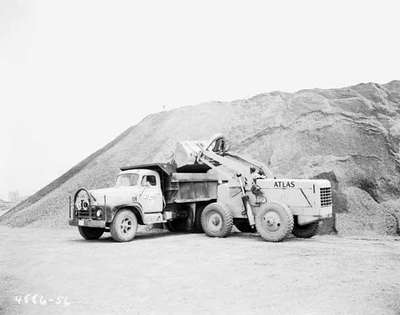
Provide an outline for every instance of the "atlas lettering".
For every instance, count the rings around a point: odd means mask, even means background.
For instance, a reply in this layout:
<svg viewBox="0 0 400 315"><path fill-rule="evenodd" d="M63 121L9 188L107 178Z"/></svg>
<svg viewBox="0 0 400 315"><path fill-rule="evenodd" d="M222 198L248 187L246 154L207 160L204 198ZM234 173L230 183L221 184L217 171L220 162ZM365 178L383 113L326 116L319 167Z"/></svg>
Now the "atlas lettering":
<svg viewBox="0 0 400 315"><path fill-rule="evenodd" d="M294 188L295 186L295 185L294 181L275 181L274 184L274 188Z"/></svg>

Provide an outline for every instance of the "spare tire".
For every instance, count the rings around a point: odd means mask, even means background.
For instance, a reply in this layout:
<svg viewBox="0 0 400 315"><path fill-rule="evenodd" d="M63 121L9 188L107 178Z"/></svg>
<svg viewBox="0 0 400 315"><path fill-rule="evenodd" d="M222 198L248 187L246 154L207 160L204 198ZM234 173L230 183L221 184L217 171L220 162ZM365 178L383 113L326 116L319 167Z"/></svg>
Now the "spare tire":
<svg viewBox="0 0 400 315"><path fill-rule="evenodd" d="M232 229L233 223L233 218L230 210L221 204L217 203L212 203L207 205L202 212L201 217L201 225L204 231L208 236L213 237L225 237L230 234Z"/></svg>

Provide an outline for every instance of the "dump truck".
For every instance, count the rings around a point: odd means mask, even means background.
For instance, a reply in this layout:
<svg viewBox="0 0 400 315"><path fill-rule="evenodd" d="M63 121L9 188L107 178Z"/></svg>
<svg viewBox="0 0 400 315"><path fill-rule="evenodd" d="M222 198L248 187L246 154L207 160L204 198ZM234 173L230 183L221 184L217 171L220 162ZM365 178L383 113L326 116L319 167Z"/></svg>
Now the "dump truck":
<svg viewBox="0 0 400 315"><path fill-rule="evenodd" d="M223 135L217 135L208 141L182 141L177 144L173 160L167 163L154 163L121 167L114 187L89 190L85 188L78 189L74 195L69 198L69 224L77 227L82 237L88 240L98 239L106 232L110 232L114 241L123 242L134 240L139 225L163 224L172 232L202 232L211 237L227 237L231 232L234 225L241 232L257 232L264 241L278 242L292 234L297 237L306 238L313 237L317 233L320 220L332 217L332 198L330 181L321 179L304 179L276 178L264 163L231 152L227 141Z"/></svg>

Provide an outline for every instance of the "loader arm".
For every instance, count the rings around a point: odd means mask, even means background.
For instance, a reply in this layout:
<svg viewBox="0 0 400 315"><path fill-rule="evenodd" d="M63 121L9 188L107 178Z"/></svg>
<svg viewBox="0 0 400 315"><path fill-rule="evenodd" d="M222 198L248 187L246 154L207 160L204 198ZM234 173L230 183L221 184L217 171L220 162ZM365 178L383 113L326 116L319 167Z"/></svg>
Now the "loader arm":
<svg viewBox="0 0 400 315"><path fill-rule="evenodd" d="M239 173L246 177L250 174L250 167L254 167L258 172L264 174L268 178L272 178L273 174L272 173L267 166L260 162L247 157L232 153L220 148L226 148L226 145L223 143L226 141L224 137L220 135L216 135L218 136L213 137L209 144L204 147L200 144L198 145L197 156L197 162L206 164L210 167L214 166L223 166L227 168L236 174Z"/></svg>

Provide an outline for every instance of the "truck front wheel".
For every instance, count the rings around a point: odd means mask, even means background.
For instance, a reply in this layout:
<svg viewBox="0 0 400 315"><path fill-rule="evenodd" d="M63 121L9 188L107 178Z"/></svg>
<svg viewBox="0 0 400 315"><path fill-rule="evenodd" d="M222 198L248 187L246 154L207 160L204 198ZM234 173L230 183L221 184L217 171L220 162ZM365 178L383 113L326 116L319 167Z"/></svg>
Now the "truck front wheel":
<svg viewBox="0 0 400 315"><path fill-rule="evenodd" d="M138 223L136 215L132 211L128 210L120 210L115 216L111 224L110 229L111 235L114 240L118 242L127 242L133 240L135 236L138 227Z"/></svg>
<svg viewBox="0 0 400 315"><path fill-rule="evenodd" d="M257 230L263 239L267 241L277 242L282 240L291 233L293 229L294 221L293 216L291 212L288 208L276 203L267 204L259 209L255 217L255 222Z"/></svg>
<svg viewBox="0 0 400 315"><path fill-rule="evenodd" d="M96 240L100 238L103 234L105 230L102 228L94 228L90 227L78 226L78 229L80 234L84 239L89 240Z"/></svg>
<svg viewBox="0 0 400 315"><path fill-rule="evenodd" d="M310 238L314 236L318 233L319 223L319 221L315 222L314 222L304 225L301 226L296 223L298 222L295 222L293 230L293 235L299 238Z"/></svg>
<svg viewBox="0 0 400 315"><path fill-rule="evenodd" d="M202 212L201 217L201 225L204 231L208 236L215 237L223 237L227 236L231 232L233 224L233 218L231 212L224 206L220 204L216 203L212 203L207 205Z"/></svg>

